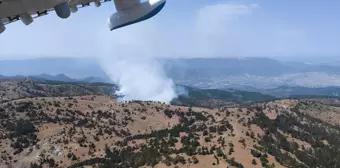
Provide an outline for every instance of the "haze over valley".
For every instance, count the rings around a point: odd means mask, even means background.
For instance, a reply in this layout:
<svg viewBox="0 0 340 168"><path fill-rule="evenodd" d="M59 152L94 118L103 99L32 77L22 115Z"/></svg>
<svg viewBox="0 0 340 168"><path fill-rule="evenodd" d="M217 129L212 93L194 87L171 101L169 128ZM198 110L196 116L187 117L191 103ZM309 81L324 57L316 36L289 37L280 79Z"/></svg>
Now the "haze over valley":
<svg viewBox="0 0 340 168"><path fill-rule="evenodd" d="M331 62L314 61L313 63L307 63L308 59L303 62L282 61L266 58L197 58L195 59L161 59L154 62L158 68L164 72L163 77L159 76L155 79L166 80L165 75L176 84L178 84L205 89L219 89L226 90L230 89L259 92L278 97L284 97L296 95L321 95L336 96L339 94L340 80L340 65L336 64L336 58L331 58L327 60ZM0 78L11 77L30 77L34 79L40 79L61 81L68 82L102 82L120 84L112 80L99 63L91 59L58 58L52 59L40 59L9 61L0 61L0 70L3 74ZM146 81L139 73L132 72L126 74L131 76L128 78L136 78L136 83ZM121 68L124 71L129 72L128 65ZM138 66L138 60L134 63ZM114 64L110 67L117 66Z"/></svg>

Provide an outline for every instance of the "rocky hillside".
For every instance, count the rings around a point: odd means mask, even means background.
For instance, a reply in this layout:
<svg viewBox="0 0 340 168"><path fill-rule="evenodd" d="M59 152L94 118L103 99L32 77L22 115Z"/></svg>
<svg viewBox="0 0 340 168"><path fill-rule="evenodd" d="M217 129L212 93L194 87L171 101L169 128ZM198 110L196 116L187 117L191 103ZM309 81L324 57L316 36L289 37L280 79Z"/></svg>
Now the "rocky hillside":
<svg viewBox="0 0 340 168"><path fill-rule="evenodd" d="M337 100L314 99L304 100L279 100L260 103L255 103L242 107L210 109L169 105L158 102L143 102L139 101L123 102L117 102L110 97L103 95L85 95L84 91L82 96L47 96L52 93L46 92L43 98L38 95L27 97L20 97L0 103L0 167L72 167L150 167L194 167L198 168L215 167L257 168L288 167L306 167L335 168L340 166L340 136L338 122L340 112L337 106ZM46 87L55 87L53 84Z"/></svg>
<svg viewBox="0 0 340 168"><path fill-rule="evenodd" d="M90 84L84 83L72 83L53 81L39 81L28 79L0 79L0 102L8 101L23 98L33 97L66 96L94 95L105 94L111 93L114 85L108 84L88 83Z"/></svg>

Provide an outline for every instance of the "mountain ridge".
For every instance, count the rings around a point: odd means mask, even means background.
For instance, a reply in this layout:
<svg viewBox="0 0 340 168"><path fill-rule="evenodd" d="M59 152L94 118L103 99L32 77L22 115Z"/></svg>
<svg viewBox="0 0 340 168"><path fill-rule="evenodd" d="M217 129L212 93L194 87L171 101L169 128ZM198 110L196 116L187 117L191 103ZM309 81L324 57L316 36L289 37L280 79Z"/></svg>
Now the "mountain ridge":
<svg viewBox="0 0 340 168"><path fill-rule="evenodd" d="M22 75L8 76L0 75L0 79L9 79L14 78L12 79L28 78L38 80L46 80L53 81L72 82L80 82L97 83L99 82L104 83L112 83L109 79L99 78L101 77L96 77L92 76L79 79L75 79L68 76L62 73L60 74L55 75L51 75L44 73L43 73L39 75L30 75L26 76Z"/></svg>

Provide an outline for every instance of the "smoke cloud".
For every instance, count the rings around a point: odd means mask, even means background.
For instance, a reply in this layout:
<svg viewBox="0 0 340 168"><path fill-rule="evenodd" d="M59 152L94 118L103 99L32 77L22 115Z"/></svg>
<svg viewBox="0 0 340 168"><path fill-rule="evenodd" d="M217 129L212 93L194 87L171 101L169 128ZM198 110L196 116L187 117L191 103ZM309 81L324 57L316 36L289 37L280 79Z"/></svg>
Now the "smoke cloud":
<svg viewBox="0 0 340 168"><path fill-rule="evenodd" d="M174 82L170 79L166 78L163 70L159 62L149 58L145 59L139 59L131 57L128 57L124 59L120 58L112 57L102 57L101 60L101 64L103 69L107 74L111 80L119 85L120 89L117 94L124 95L123 100L147 100L160 101L168 103L177 96L174 90Z"/></svg>
<svg viewBox="0 0 340 168"><path fill-rule="evenodd" d="M176 94L182 96L187 96L185 97L189 96L189 92L188 91L184 86L180 85L176 85Z"/></svg>
<svg viewBox="0 0 340 168"><path fill-rule="evenodd" d="M169 103L173 99L177 97L175 90L175 85L173 81L166 76L162 63L157 60L157 52L155 52L155 46L148 45L145 41L152 40L153 35L152 34L153 30L149 28L144 28L142 32L130 27L128 27L116 31L112 31L110 35L104 34L99 35L98 43L101 43L99 55L97 58L102 68L107 74L107 75L114 83L118 84L120 89L117 94L124 95L123 100L140 100L149 101L147 100L158 101ZM106 31L98 31L102 33Z"/></svg>

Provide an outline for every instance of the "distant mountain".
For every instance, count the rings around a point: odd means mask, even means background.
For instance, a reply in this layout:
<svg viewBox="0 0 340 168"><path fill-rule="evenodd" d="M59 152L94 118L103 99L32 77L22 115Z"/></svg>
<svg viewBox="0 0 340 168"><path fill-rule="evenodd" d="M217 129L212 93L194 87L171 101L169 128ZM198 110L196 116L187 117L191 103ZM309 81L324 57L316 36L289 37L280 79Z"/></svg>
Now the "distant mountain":
<svg viewBox="0 0 340 168"><path fill-rule="evenodd" d="M112 84L98 83L76 83L57 81L39 81L25 78L27 79L4 79L0 83L0 104L4 102L27 97L45 97L60 96L67 97L71 96L92 95L112 95L114 90L116 86Z"/></svg>
<svg viewBox="0 0 340 168"><path fill-rule="evenodd" d="M81 80L81 81L91 83L99 82L106 83L110 83L112 82L108 79L97 77L95 77L91 76L93 77L87 77Z"/></svg>
<svg viewBox="0 0 340 168"><path fill-rule="evenodd" d="M246 58L242 59L236 58L196 58L192 59L186 59L168 60L165 65L166 65L168 71L168 75L174 78L185 78L189 77L194 78L207 78L229 76L250 75L271 77L285 75L290 74L310 72L322 72L335 74L340 74L340 67L336 66L327 65L309 64L301 62L284 62L271 59L267 58Z"/></svg>
<svg viewBox="0 0 340 168"><path fill-rule="evenodd" d="M64 74L60 74L53 76L54 75L42 74L41 75L29 76L27 77L40 80L49 80L56 81L71 82L76 82L79 80L73 79L69 77Z"/></svg>
<svg viewBox="0 0 340 168"><path fill-rule="evenodd" d="M242 90L250 92L258 92L266 95L270 95L279 98L284 98L305 97L312 97L310 96L317 97L333 97L340 98L340 87L335 86L323 87L309 87L295 86L283 85L285 86L280 86L273 88L264 88L264 89L252 87L240 87L236 89L241 90ZM224 88L224 90L230 90L225 88Z"/></svg>
<svg viewBox="0 0 340 168"><path fill-rule="evenodd" d="M106 79L98 77L87 77L83 79L74 79L69 77L64 74L53 75L45 74L39 74L41 75L36 75L24 76L20 75L12 76L8 76L0 75L0 79L8 78L17 79L27 78L42 81L46 80L50 81L54 81L69 82L77 82L94 83L111 83L109 79Z"/></svg>
<svg viewBox="0 0 340 168"><path fill-rule="evenodd" d="M247 74L257 76L269 76L271 77L290 74L312 72L322 72L334 74L340 74L340 65L333 62L328 64L324 63L320 64L315 63L313 64L305 63L301 61L282 61L266 58L194 58L190 59L172 59L158 60L163 63L168 75L169 76L175 79L181 79L189 77L194 78L205 78L229 76L231 75L236 76ZM84 78L90 76L100 77L101 78L106 77L105 72L100 67L98 63L94 60L87 58L45 58L43 59L19 60L0 61L0 71L2 75L10 76L19 75L23 75L27 76L45 73L46 74L64 74L73 78Z"/></svg>
<svg viewBox="0 0 340 168"><path fill-rule="evenodd" d="M244 90L250 87L261 89L275 88L283 85L307 87L317 87L340 86L340 67L333 64L312 64L300 62L286 62L265 58L246 58L242 59L234 58L196 58L194 59L184 59L168 60L164 63L166 68L167 76L171 77L176 83L204 88L235 88Z"/></svg>
<svg viewBox="0 0 340 168"><path fill-rule="evenodd" d="M75 78L84 78L90 76L95 76L105 78L106 76L105 72L101 69L99 65L95 60L87 58L42 58L40 59L18 60L6 60L0 61L0 71L1 75L10 76L21 75L28 76L40 74L44 73L45 74L57 75L58 74L64 74L70 77Z"/></svg>
<svg viewBox="0 0 340 168"><path fill-rule="evenodd" d="M340 97L340 87L330 87L314 88L295 86L282 86L277 88L264 90L261 92L263 93L271 95L278 97L290 97L309 96L323 96L336 97Z"/></svg>
<svg viewBox="0 0 340 168"><path fill-rule="evenodd" d="M336 61L318 62L309 63L291 59L288 61L282 61L266 58L194 58L192 59L158 59L164 66L165 72L168 77L172 79L175 83L209 89L222 89L229 88L241 90L248 90L248 88L263 89L273 89L281 86L314 87L321 87L340 86L340 64ZM0 71L1 75L10 76L18 75L27 76L34 76L37 74L47 74L52 75L53 80L71 81L64 77L67 76L78 81L80 79L87 82L109 82L108 78L97 62L91 59L63 58L50 58L48 59L18 60L14 61L0 61ZM59 74L64 74L65 76L53 77ZM50 79L51 77L46 76L42 79Z"/></svg>

